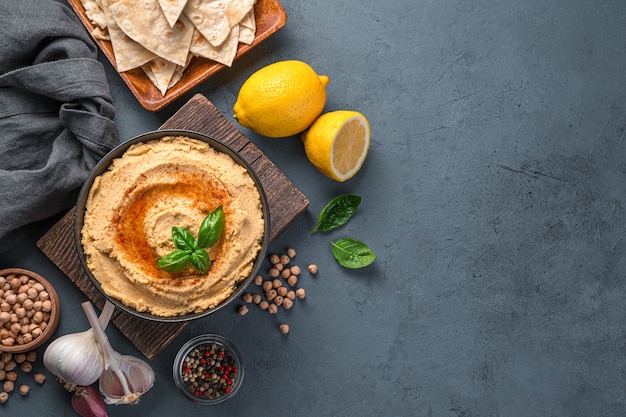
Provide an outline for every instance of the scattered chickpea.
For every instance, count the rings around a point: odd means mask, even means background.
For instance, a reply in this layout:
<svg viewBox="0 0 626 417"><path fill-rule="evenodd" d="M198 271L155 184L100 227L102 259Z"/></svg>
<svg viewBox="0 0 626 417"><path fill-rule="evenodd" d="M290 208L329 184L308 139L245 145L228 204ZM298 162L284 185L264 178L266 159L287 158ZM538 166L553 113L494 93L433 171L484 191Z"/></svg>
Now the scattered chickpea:
<svg viewBox="0 0 626 417"><path fill-rule="evenodd" d="M0 381L4 381L6 378L6 371L3 370L5 369L0 369Z"/></svg>
<svg viewBox="0 0 626 417"><path fill-rule="evenodd" d="M26 361L21 364L20 369L23 372L28 373L32 371L32 365L30 362Z"/></svg>
<svg viewBox="0 0 626 417"><path fill-rule="evenodd" d="M297 265L295 265L291 267L291 274L294 275L300 275L301 271L301 268Z"/></svg>
<svg viewBox="0 0 626 417"><path fill-rule="evenodd" d="M46 375L42 373L38 373L34 375L34 379L36 383L41 384L43 384L44 383L46 379Z"/></svg>
<svg viewBox="0 0 626 417"><path fill-rule="evenodd" d="M287 255L281 255L280 258L280 264L281 262L284 266L285 265L289 264L290 260L290 257Z"/></svg>
<svg viewBox="0 0 626 417"><path fill-rule="evenodd" d="M252 296L252 300L255 304L259 304L261 301L261 296L259 294L255 294Z"/></svg>
<svg viewBox="0 0 626 417"><path fill-rule="evenodd" d="M296 275L292 275L288 277L287 281L290 286L295 286L298 280L297 276Z"/></svg>
<svg viewBox="0 0 626 417"><path fill-rule="evenodd" d="M275 279L272 281L272 285L274 289L279 288L281 285L282 287L282 281L279 279Z"/></svg>
<svg viewBox="0 0 626 417"><path fill-rule="evenodd" d="M6 372L5 379L8 381L15 381L17 378L17 372L13 371L9 372Z"/></svg>
<svg viewBox="0 0 626 417"><path fill-rule="evenodd" d="M33 350L34 351L28 351L30 352L26 353L26 360L32 363L33 362L35 362L37 357L37 352Z"/></svg>
<svg viewBox="0 0 626 417"><path fill-rule="evenodd" d="M267 306L267 311L271 314L276 314L278 310L278 306L275 304L269 304L268 308Z"/></svg>
<svg viewBox="0 0 626 417"><path fill-rule="evenodd" d="M285 324L281 324L279 327L279 331L283 334L288 334L289 332L289 325Z"/></svg>
<svg viewBox="0 0 626 417"><path fill-rule="evenodd" d="M12 360L12 354L9 352L4 352L0 354L0 361L4 362L5 364L8 362Z"/></svg>
<svg viewBox="0 0 626 417"><path fill-rule="evenodd" d="M17 364L12 360L7 361L9 362L5 362L4 370L8 372L13 371L17 366Z"/></svg>
<svg viewBox="0 0 626 417"><path fill-rule="evenodd" d="M14 382L8 380L4 382L3 386L3 390L8 393L13 391L14 387Z"/></svg>
<svg viewBox="0 0 626 417"><path fill-rule="evenodd" d="M281 276L282 278L287 279L291 274L291 270L290 268L286 268L282 271Z"/></svg>
<svg viewBox="0 0 626 417"><path fill-rule="evenodd" d="M23 396L29 393L30 388L28 385L24 384L22 384L19 388L19 393Z"/></svg>
<svg viewBox="0 0 626 417"><path fill-rule="evenodd" d="M268 281L270 280L266 281L265 281L262 286L263 290L267 292L268 291L273 288L272 281Z"/></svg>
<svg viewBox="0 0 626 417"><path fill-rule="evenodd" d="M258 286L262 285L263 281L263 277L260 275L256 275L254 278L254 284Z"/></svg>
<svg viewBox="0 0 626 417"><path fill-rule="evenodd" d="M264 310L268 309L269 305L268 301L264 300L259 303L259 307L263 310Z"/></svg>
<svg viewBox="0 0 626 417"><path fill-rule="evenodd" d="M310 264L307 269L308 269L309 273L313 274L313 275L317 274L318 270L317 264L316 266L315 264Z"/></svg>
<svg viewBox="0 0 626 417"><path fill-rule="evenodd" d="M281 306L284 300L282 296L278 295L273 299L274 304L277 306Z"/></svg>
<svg viewBox="0 0 626 417"><path fill-rule="evenodd" d="M9 398L9 394L6 392L0 392L0 403L5 403Z"/></svg>
<svg viewBox="0 0 626 417"><path fill-rule="evenodd" d="M272 264L276 264L280 262L280 258L278 254L274 254L270 255L269 259Z"/></svg>
<svg viewBox="0 0 626 417"><path fill-rule="evenodd" d="M252 301L252 294L248 293L245 293L243 296L243 300L247 303L253 302Z"/></svg>
<svg viewBox="0 0 626 417"><path fill-rule="evenodd" d="M16 353L13 358L17 364L20 364L26 361L26 354L24 353Z"/></svg>
<svg viewBox="0 0 626 417"><path fill-rule="evenodd" d="M287 287L283 286L281 286L276 290L279 296L285 297L286 296L288 291Z"/></svg>
<svg viewBox="0 0 626 417"><path fill-rule="evenodd" d="M296 255L296 250L292 248L288 248L286 252L287 256L291 257L289 258L294 258Z"/></svg>
<svg viewBox="0 0 626 417"><path fill-rule="evenodd" d="M296 294L295 291L291 290L289 290L286 295L287 298L291 300L294 300L296 298Z"/></svg>
<svg viewBox="0 0 626 417"><path fill-rule="evenodd" d="M273 267L280 272L284 269L285 266L283 264L279 263L276 264L275 263Z"/></svg>
<svg viewBox="0 0 626 417"><path fill-rule="evenodd" d="M306 295L305 292L304 288L298 288L296 291L296 296L301 299L304 299Z"/></svg>
<svg viewBox="0 0 626 417"><path fill-rule="evenodd" d="M271 290L266 291L265 295L267 300L270 301L271 301L275 299L277 295L277 291L274 289L269 289Z"/></svg>
<svg viewBox="0 0 626 417"><path fill-rule="evenodd" d="M283 309L284 308L288 310L293 306L293 302L292 300L288 298L284 298L282 302Z"/></svg>
<svg viewBox="0 0 626 417"><path fill-rule="evenodd" d="M268 273L269 276L275 278L279 276L280 275L280 271L279 270L275 268L271 268Z"/></svg>
<svg viewBox="0 0 626 417"><path fill-rule="evenodd" d="M240 306L238 311L241 316L242 314L242 316L247 314L249 310L247 306L245 305L241 305L243 306Z"/></svg>

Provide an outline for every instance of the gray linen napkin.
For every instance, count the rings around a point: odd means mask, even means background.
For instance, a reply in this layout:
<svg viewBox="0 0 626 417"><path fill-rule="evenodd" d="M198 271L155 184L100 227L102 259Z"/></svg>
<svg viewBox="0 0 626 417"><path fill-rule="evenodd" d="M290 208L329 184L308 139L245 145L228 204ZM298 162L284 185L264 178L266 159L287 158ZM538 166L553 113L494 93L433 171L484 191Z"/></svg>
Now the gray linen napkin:
<svg viewBox="0 0 626 417"><path fill-rule="evenodd" d="M0 5L0 240L9 231L35 221L49 217L71 207L76 194L91 170L103 155L119 143L119 134L113 119L115 112L103 66L97 59L97 47L72 11L63 4L50 0L1 0Z"/></svg>

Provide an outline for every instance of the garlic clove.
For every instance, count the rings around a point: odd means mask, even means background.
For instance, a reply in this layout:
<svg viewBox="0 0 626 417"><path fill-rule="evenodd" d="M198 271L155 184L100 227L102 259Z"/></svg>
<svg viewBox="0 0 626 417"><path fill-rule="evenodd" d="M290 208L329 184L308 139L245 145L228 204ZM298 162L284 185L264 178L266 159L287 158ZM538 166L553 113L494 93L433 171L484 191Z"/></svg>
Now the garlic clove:
<svg viewBox="0 0 626 417"><path fill-rule="evenodd" d="M74 410L82 417L108 417L108 415L102 398L96 389L91 386L85 386L83 387L78 387L72 396L71 403Z"/></svg>
<svg viewBox="0 0 626 417"><path fill-rule="evenodd" d="M117 372L110 368L104 370L100 378L99 385L100 390L104 397L104 401L109 404L133 404L139 401L139 398L153 386L155 378L154 372L150 366L142 360L132 356L124 355L119 355L118 360L119 367Z"/></svg>
<svg viewBox="0 0 626 417"><path fill-rule="evenodd" d="M91 329L84 332L64 335L56 339L49 344L44 353L43 358L44 366L59 379L63 382L68 390L72 390L79 386L87 386L92 384L98 380L104 368L104 361L93 332Z"/></svg>

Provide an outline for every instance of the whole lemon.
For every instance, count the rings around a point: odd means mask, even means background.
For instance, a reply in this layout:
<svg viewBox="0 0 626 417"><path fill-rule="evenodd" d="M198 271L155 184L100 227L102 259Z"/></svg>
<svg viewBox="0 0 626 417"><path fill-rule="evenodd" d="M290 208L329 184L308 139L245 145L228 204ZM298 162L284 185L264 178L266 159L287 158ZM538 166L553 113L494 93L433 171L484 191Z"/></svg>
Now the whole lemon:
<svg viewBox="0 0 626 417"><path fill-rule="evenodd" d="M317 118L322 112L326 102L326 87L330 80L328 76L319 76L312 67L302 61L294 60L287 60L274 63L260 69L254 73L245 81L240 90L234 108L234 118L243 126L251 129L261 135L273 138L280 138L295 135L307 129Z"/></svg>

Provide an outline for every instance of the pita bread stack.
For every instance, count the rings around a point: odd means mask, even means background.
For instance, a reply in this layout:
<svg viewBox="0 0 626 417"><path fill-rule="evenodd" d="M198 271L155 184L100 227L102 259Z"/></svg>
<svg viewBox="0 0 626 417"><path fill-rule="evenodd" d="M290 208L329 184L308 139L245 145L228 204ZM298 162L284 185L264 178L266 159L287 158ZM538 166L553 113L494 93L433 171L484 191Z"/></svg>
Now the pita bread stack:
<svg viewBox="0 0 626 417"><path fill-rule="evenodd" d="M251 44L255 36L254 0L81 0L87 16L95 27L92 35L97 39L110 40L115 58L117 71L122 72L140 67L163 95L181 79L184 70L194 56L205 58L231 67L239 43Z"/></svg>

